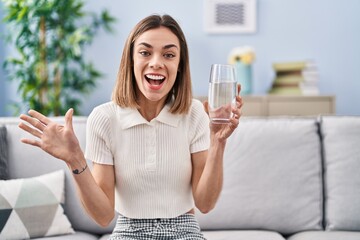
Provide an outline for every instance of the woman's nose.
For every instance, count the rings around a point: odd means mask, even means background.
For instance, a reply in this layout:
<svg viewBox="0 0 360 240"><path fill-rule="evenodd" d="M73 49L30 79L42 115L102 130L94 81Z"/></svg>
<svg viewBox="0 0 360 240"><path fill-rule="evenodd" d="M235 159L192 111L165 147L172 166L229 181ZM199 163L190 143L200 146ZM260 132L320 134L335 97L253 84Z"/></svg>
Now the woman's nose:
<svg viewBox="0 0 360 240"><path fill-rule="evenodd" d="M154 55L150 62L150 67L156 69L163 68L164 66L164 65L160 56L158 56Z"/></svg>

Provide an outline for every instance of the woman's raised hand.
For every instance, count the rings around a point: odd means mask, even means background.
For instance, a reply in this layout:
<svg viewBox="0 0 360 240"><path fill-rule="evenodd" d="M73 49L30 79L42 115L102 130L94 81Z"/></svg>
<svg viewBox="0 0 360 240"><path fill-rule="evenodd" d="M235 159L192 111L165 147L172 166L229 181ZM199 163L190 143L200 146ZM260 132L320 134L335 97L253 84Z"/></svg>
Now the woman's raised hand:
<svg viewBox="0 0 360 240"><path fill-rule="evenodd" d="M40 148L51 155L64 161L68 163L77 156L82 153L78 140L74 132L72 123L73 109L69 109L65 116L65 125L58 124L52 121L47 117L40 113L34 110L31 110L27 113L30 115L21 114L20 119L24 121L19 124L20 128L36 137L36 139L32 139L24 138L20 140L24 143L29 144Z"/></svg>
<svg viewBox="0 0 360 240"><path fill-rule="evenodd" d="M237 87L236 106L231 108L233 109L231 110L233 114L231 118L230 117L230 122L226 124L218 124L210 123L211 134L217 138L218 140L223 141L227 139L233 132L237 127L239 123L239 120L242 114L242 113L241 109L243 105L243 101L239 94L240 94L241 89L241 85L239 84L238 83ZM205 111L208 113L209 112L209 108L208 103L209 102L205 101L204 104Z"/></svg>

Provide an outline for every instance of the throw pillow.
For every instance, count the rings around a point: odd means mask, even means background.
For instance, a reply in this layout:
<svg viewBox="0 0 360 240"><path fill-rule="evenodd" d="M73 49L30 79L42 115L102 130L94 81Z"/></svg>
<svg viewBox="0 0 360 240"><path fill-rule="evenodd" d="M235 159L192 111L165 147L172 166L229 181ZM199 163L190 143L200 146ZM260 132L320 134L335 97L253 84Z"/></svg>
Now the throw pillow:
<svg viewBox="0 0 360 240"><path fill-rule="evenodd" d="M7 127L3 126L1 127L0 128L0 180L6 180L8 177L7 161L8 153L8 149L6 132L6 128Z"/></svg>
<svg viewBox="0 0 360 240"><path fill-rule="evenodd" d="M63 209L64 197L65 174L63 169L55 172L35 177L30 178L7 180L0 180L0 239L24 239L65 234L74 233L72 226L65 214Z"/></svg>

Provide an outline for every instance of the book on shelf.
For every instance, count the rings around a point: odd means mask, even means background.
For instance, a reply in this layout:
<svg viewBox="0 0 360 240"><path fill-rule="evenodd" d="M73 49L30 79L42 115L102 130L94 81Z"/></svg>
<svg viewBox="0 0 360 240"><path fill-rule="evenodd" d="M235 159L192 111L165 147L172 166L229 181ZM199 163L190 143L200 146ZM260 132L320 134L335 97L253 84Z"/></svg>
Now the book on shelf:
<svg viewBox="0 0 360 240"><path fill-rule="evenodd" d="M292 72L301 71L306 69L308 70L312 69L316 69L316 65L314 61L310 60L306 60L306 61L281 62L273 63L273 69L277 72Z"/></svg>
<svg viewBox="0 0 360 240"><path fill-rule="evenodd" d="M314 61L299 61L295 62L284 62L274 63L273 67L275 75L272 86L273 87L269 90L269 94L284 95L319 95L318 83L319 79L319 74L316 65Z"/></svg>

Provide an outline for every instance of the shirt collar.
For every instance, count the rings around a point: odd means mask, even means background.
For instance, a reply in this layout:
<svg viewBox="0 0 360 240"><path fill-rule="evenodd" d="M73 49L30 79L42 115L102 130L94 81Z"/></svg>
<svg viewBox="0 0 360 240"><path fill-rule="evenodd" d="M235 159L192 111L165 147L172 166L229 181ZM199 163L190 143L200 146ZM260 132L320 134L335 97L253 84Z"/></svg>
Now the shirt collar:
<svg viewBox="0 0 360 240"><path fill-rule="evenodd" d="M121 124L120 124L122 129L127 129L133 127L137 125L146 124L150 124L155 121L161 122L170 126L177 127L180 120L181 116L180 114L174 114L170 113L170 104L166 104L157 117L155 118L150 122L147 121L140 113L137 109L127 108L120 108L120 114Z"/></svg>

